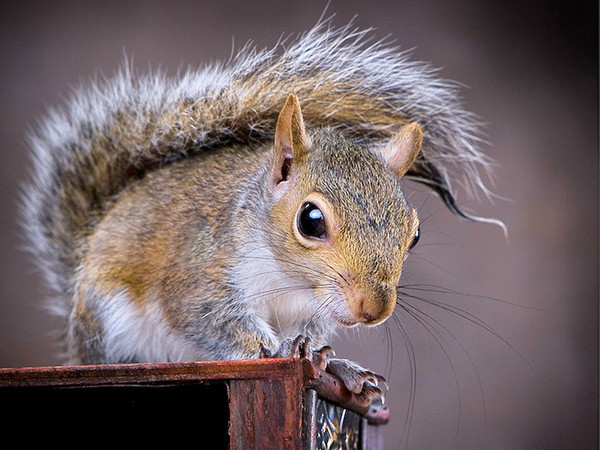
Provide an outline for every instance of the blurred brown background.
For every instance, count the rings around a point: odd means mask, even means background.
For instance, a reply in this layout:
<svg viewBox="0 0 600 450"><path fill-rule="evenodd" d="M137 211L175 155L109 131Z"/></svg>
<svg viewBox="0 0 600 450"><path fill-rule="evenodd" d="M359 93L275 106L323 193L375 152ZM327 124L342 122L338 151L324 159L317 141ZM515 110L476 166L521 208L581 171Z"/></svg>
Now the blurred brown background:
<svg viewBox="0 0 600 450"><path fill-rule="evenodd" d="M343 26L356 15L355 25L376 28L377 37L391 36L402 49L414 48L414 57L443 68L442 76L465 83L465 104L488 123L489 152L498 163L495 191L507 200L478 202L461 195L459 200L477 213L502 219L510 229L508 243L497 227L460 222L448 213L438 200L421 191L411 197L425 218L422 239L406 269L406 283L427 285L426 290L412 293L450 306L441 308L414 301L424 314L416 319L399 309L398 316L411 341L406 346L400 326L393 321L374 330L351 332L334 342L338 355L350 357L386 375L390 380L388 399L394 417L386 429L387 448L531 449L598 448L598 90L597 3L437 1L368 2L332 0L328 12L337 14L332 23ZM157 1L121 2L2 2L0 9L0 153L2 160L0 234L0 367L57 364L51 341L55 323L43 310L42 300L47 293L28 255L24 253L17 223L20 184L27 180L28 162L24 134L46 110L68 96L72 87L94 76L111 75L129 54L138 69L161 67L173 75L179 69L228 58L232 50L252 39L260 47L273 46L282 34L295 35L314 25L324 9L326 2Z"/></svg>

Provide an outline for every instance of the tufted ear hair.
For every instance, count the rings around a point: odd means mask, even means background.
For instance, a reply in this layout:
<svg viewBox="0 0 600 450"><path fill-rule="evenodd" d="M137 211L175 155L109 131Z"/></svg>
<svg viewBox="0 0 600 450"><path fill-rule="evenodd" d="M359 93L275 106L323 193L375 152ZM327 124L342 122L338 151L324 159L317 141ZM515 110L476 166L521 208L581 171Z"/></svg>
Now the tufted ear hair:
<svg viewBox="0 0 600 450"><path fill-rule="evenodd" d="M403 127L397 134L393 136L381 152L384 160L394 172L398 178L402 178L412 166L420 152L423 140L423 134L420 127L417 123L412 123Z"/></svg>

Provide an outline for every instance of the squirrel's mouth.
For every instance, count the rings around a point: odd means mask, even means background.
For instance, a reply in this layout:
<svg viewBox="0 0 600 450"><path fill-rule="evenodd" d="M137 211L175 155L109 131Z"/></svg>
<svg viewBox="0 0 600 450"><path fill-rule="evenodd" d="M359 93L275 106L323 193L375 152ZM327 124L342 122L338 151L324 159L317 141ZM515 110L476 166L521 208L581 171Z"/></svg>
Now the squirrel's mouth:
<svg viewBox="0 0 600 450"><path fill-rule="evenodd" d="M338 323L346 327L352 327L360 325L364 325L368 326L373 322L377 323L381 322L378 320L372 321L372 319L367 317L362 317L358 316L348 309L344 311L333 311L332 316Z"/></svg>
<svg viewBox="0 0 600 450"><path fill-rule="evenodd" d="M349 317L345 316L344 317L335 315L337 316L334 316L335 320L341 324L342 325L348 327L352 327L357 325L362 322L355 319L350 319Z"/></svg>
<svg viewBox="0 0 600 450"><path fill-rule="evenodd" d="M348 327L352 327L360 325L367 326L373 326L378 324L386 320L386 318L373 318L369 317L359 318L344 316L335 315L334 318L337 322L344 326Z"/></svg>
<svg viewBox="0 0 600 450"><path fill-rule="evenodd" d="M357 325L361 322L347 307L347 299L342 295L337 295L337 302L332 302L330 296L329 303L328 314L330 318L337 322L339 324L346 327L353 327Z"/></svg>

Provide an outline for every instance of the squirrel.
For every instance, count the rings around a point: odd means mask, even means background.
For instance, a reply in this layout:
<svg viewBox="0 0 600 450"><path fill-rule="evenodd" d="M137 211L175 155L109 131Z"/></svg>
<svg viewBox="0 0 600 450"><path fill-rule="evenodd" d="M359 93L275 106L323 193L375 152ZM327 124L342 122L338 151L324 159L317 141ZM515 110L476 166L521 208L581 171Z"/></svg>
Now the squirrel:
<svg viewBox="0 0 600 450"><path fill-rule="evenodd" d="M464 188L489 194L481 173L491 173L491 160L479 150L480 125L474 115L463 109L456 84L440 78L435 69L382 42L369 43L370 31L319 24L290 44L260 51L247 45L226 64L215 64L171 78L162 73L135 74L128 63L112 78L78 90L62 109L51 110L31 137L33 173L23 199L25 229L40 268L60 300L60 313L65 320L64 341L65 364L78 364L235 359L311 354L355 392L371 391L381 377L349 361L334 358L326 344L332 333L340 327L373 326L385 321L394 311L403 262L420 236L419 217L403 195L403 179L413 179L430 187L455 214L474 221L495 222L468 214L458 206L450 180L465 180Z"/></svg>

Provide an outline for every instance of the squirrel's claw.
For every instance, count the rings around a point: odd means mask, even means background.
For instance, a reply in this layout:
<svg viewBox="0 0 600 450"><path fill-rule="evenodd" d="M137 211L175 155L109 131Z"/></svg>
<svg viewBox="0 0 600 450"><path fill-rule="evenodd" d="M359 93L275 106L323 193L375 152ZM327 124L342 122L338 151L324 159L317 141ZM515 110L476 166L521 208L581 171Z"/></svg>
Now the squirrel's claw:
<svg viewBox="0 0 600 450"><path fill-rule="evenodd" d="M264 346L263 343L259 343L259 353L258 358L261 359L270 358L274 357L274 355L272 351Z"/></svg>
<svg viewBox="0 0 600 450"><path fill-rule="evenodd" d="M317 368L324 371L326 370L330 360L336 355L332 348L328 346L325 346L321 348L312 352L312 356L311 361Z"/></svg>
<svg viewBox="0 0 600 450"><path fill-rule="evenodd" d="M364 403L379 404L383 405L385 403L385 399L381 388L372 384L366 381L362 386L362 390L357 394L359 401Z"/></svg>

